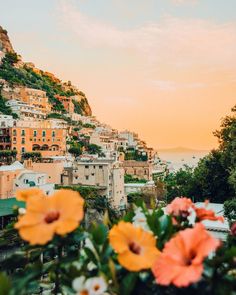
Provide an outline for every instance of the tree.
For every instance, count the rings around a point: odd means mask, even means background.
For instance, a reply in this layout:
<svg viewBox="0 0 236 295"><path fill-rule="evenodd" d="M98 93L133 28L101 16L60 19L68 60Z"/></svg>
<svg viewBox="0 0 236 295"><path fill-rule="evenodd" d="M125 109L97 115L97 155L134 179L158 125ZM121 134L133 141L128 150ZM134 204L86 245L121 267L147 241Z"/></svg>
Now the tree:
<svg viewBox="0 0 236 295"><path fill-rule="evenodd" d="M213 150L210 154L203 158L199 163L194 172L195 192L195 196L199 201L203 201L208 198L212 202L218 203L222 203L226 200L231 198L235 195L232 187L229 183L230 171L228 164L225 161L225 155L223 151L217 150Z"/></svg>
<svg viewBox="0 0 236 295"><path fill-rule="evenodd" d="M17 54L14 52L7 52L4 57L3 60L3 62L6 62L10 64L11 65L13 65L18 62L19 59L18 58Z"/></svg>
<svg viewBox="0 0 236 295"><path fill-rule="evenodd" d="M125 174L124 177L124 182L127 183L145 183L148 181L145 179L140 179L129 174Z"/></svg>
<svg viewBox="0 0 236 295"><path fill-rule="evenodd" d="M15 150L0 150L0 162L3 163L10 164L14 161L15 161L17 153L17 151Z"/></svg>
<svg viewBox="0 0 236 295"><path fill-rule="evenodd" d="M87 148L87 152L90 154L96 154L100 155L102 152L102 151L101 147L95 144L89 144Z"/></svg>
<svg viewBox="0 0 236 295"><path fill-rule="evenodd" d="M178 171L169 173L164 179L165 186L166 190L166 198L168 202L171 202L175 197L182 196L187 196L193 199L194 199L195 190L194 189L194 180L193 169L185 164L184 168L179 169Z"/></svg>
<svg viewBox="0 0 236 295"><path fill-rule="evenodd" d="M78 146L73 146L69 148L68 152L74 156L75 157L77 157L81 155L82 153L82 148L81 147L77 145Z"/></svg>
<svg viewBox="0 0 236 295"><path fill-rule="evenodd" d="M196 201L202 201L208 198L211 202L222 203L227 200L234 198L236 194L236 118L236 106L232 110L232 116L226 116L222 121L220 130L214 132L214 135L219 139L219 146L217 150L212 150L209 154L199 161L197 167L193 170L185 168L166 176L164 180L166 185L167 193L167 200L171 201L174 197L183 195L188 196Z"/></svg>
<svg viewBox="0 0 236 295"><path fill-rule="evenodd" d="M22 154L22 158L23 162L25 160L31 159L34 163L35 162L39 161L42 157L42 154L39 152L27 152Z"/></svg>
<svg viewBox="0 0 236 295"><path fill-rule="evenodd" d="M224 202L224 215L227 219L230 224L234 223L235 221L236 223L236 198L235 198L231 200L229 200Z"/></svg>

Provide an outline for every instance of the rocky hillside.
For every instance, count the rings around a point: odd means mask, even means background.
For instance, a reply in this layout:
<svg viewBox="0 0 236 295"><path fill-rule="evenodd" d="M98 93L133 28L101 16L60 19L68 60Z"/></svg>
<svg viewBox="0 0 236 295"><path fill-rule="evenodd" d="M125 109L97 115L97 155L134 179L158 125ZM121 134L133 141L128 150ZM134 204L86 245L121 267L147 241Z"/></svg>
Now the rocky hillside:
<svg viewBox="0 0 236 295"><path fill-rule="evenodd" d="M4 30L0 25L0 52L6 53L7 52L14 52L12 45L10 41L6 30Z"/></svg>
<svg viewBox="0 0 236 295"><path fill-rule="evenodd" d="M72 85L70 81L66 82L63 82L52 73L43 71L35 67L34 63L24 62L21 57L21 56L16 53L15 52L8 36L7 31L0 26L0 78L8 83L11 87L20 86L25 86L31 88L40 89L46 91L49 101L52 106L52 110L56 112L60 112L65 114L66 111L60 101L56 98L58 95L62 96L73 97L73 101L75 106L75 112L87 116L91 116L92 112L85 94L81 90L76 87Z"/></svg>

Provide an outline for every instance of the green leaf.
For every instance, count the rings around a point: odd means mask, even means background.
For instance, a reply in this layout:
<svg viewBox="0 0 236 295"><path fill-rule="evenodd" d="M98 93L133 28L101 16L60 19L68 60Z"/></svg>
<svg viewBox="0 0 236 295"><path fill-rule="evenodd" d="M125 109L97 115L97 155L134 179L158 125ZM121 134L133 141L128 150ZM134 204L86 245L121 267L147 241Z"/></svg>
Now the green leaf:
<svg viewBox="0 0 236 295"><path fill-rule="evenodd" d="M85 246L84 250L88 258L96 265L97 265L98 261L98 260L94 252L90 249L86 247Z"/></svg>
<svg viewBox="0 0 236 295"><path fill-rule="evenodd" d="M99 224L99 225L95 227L92 231L92 236L94 241L97 245L101 245L105 243L107 237L108 231L107 227L103 224Z"/></svg>
<svg viewBox="0 0 236 295"><path fill-rule="evenodd" d="M8 295L10 291L11 287L11 283L10 280L5 273L0 273L0 295Z"/></svg>
<svg viewBox="0 0 236 295"><path fill-rule="evenodd" d="M138 274L136 273L128 273L123 279L120 288L120 294L125 295L130 295L134 288L138 277Z"/></svg>
<svg viewBox="0 0 236 295"><path fill-rule="evenodd" d="M134 211L131 211L127 213L123 218L124 221L127 222L132 222L132 220L135 215Z"/></svg>

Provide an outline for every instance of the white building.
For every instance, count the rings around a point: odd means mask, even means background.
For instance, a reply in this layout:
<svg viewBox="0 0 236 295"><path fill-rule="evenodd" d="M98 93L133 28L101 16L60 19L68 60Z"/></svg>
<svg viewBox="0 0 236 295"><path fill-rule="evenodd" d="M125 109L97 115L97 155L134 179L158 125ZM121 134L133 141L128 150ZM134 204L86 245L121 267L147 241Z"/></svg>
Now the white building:
<svg viewBox="0 0 236 295"><path fill-rule="evenodd" d="M136 147L138 142L138 135L136 133L128 131L129 130L126 130L121 132L120 131L119 136L120 138L124 138L127 139L128 143L128 146L131 147Z"/></svg>
<svg viewBox="0 0 236 295"><path fill-rule="evenodd" d="M93 187L97 189L100 195L107 199L110 204L115 208L122 209L126 206L127 202L124 191L124 171L119 162L117 162L107 159L95 159L84 157L74 162L73 167L66 168L62 178L63 178L63 185L80 185Z"/></svg>
<svg viewBox="0 0 236 295"><path fill-rule="evenodd" d="M15 190L19 189L36 188L40 189L47 195L51 195L54 191L54 184L48 182L48 175L44 173L32 171L30 170L24 170L19 174L15 180L14 188Z"/></svg>
<svg viewBox="0 0 236 295"><path fill-rule="evenodd" d="M95 131L91 134L90 139L90 144L95 144L101 147L103 152L110 151L115 151L116 149L115 141L113 141L111 137L109 135L101 134Z"/></svg>
<svg viewBox="0 0 236 295"><path fill-rule="evenodd" d="M15 113L20 117L30 117L35 118L42 119L46 118L46 114L43 112L35 109L35 107L24 102L19 100L18 100L13 99L6 102L6 105L10 107L13 113Z"/></svg>
<svg viewBox="0 0 236 295"><path fill-rule="evenodd" d="M0 127L4 127L8 128L13 127L14 121L15 121L12 116L8 115L6 115L0 114Z"/></svg>

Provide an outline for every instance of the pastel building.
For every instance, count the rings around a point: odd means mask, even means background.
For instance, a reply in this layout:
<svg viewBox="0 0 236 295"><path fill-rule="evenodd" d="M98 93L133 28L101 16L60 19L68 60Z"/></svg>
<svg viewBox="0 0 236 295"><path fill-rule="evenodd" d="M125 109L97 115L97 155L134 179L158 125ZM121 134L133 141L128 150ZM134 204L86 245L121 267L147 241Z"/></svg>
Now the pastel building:
<svg viewBox="0 0 236 295"><path fill-rule="evenodd" d="M8 149L17 150L19 157L21 153L36 151L41 152L43 157L64 155L66 151L66 142L67 130L65 129L39 128L23 127L18 127L16 126L8 128L0 128L0 149Z"/></svg>
<svg viewBox="0 0 236 295"><path fill-rule="evenodd" d="M12 100L7 101L6 105L10 107L13 113L16 113L20 118L25 117L29 117L33 118L42 119L46 118L47 112L39 108L36 108L35 106L19 100L12 99Z"/></svg>
<svg viewBox="0 0 236 295"><path fill-rule="evenodd" d="M49 103L48 102L48 97L46 96L46 92L38 89L34 89L24 87L20 89L20 100L26 103L31 106L33 106L36 111L39 111L45 114L46 115L51 111L51 107Z"/></svg>
<svg viewBox="0 0 236 295"><path fill-rule="evenodd" d="M148 162L144 161L127 160L122 163L125 173L126 174L128 174L138 178L139 179L151 180L152 172L152 167Z"/></svg>
<svg viewBox="0 0 236 295"><path fill-rule="evenodd" d="M10 165L0 166L0 199L4 199L13 197L14 195L14 187L15 181L17 177L20 173L24 171L25 168L24 167L21 163L17 161Z"/></svg>
<svg viewBox="0 0 236 295"><path fill-rule="evenodd" d="M74 162L72 167L66 168L64 173L62 179L64 185L81 185L93 187L97 189L100 195L107 199L110 204L115 208L120 209L124 209L127 203L124 191L124 171L119 162L115 162L109 159L93 159L84 157Z"/></svg>
<svg viewBox="0 0 236 295"><path fill-rule="evenodd" d="M27 169L37 172L44 173L48 175L48 182L54 184L61 184L61 175L63 174L64 168L64 163L63 161L59 159L54 159L50 158L48 159L44 159L40 162L33 162L30 159L24 162L24 167Z"/></svg>
<svg viewBox="0 0 236 295"><path fill-rule="evenodd" d="M0 128L3 127L13 127L14 121L15 121L12 116L8 115L0 114Z"/></svg>
<svg viewBox="0 0 236 295"><path fill-rule="evenodd" d="M48 182L48 175L44 173L32 171L30 170L22 170L17 176L14 182L14 192L18 189L38 188L39 189L43 191L46 195L51 195L54 191L54 184Z"/></svg>

